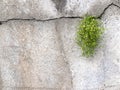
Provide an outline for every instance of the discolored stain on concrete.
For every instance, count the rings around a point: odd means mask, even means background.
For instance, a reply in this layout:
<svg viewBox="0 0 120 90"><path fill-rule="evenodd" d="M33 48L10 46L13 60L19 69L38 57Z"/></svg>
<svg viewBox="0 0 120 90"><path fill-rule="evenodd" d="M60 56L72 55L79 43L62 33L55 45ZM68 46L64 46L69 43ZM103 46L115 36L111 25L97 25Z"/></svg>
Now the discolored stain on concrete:
<svg viewBox="0 0 120 90"><path fill-rule="evenodd" d="M0 25L2 25L2 22L0 22Z"/></svg>
<svg viewBox="0 0 120 90"><path fill-rule="evenodd" d="M65 6L67 2L67 0L52 0L55 4L56 5L56 9L60 12L62 12L62 11Z"/></svg>

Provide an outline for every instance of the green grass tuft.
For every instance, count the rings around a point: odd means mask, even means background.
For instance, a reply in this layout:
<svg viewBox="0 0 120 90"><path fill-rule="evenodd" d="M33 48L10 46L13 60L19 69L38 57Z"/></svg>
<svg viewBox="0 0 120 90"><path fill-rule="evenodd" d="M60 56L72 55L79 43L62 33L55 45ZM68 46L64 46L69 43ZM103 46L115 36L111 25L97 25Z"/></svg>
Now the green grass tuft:
<svg viewBox="0 0 120 90"><path fill-rule="evenodd" d="M99 45L99 40L100 42L101 36L102 34L104 29L101 27L101 25L100 21L96 19L92 16L90 16L86 15L84 19L80 22L77 33L76 32L77 35L76 40L78 45L81 47L83 56L90 57L94 55L96 47Z"/></svg>

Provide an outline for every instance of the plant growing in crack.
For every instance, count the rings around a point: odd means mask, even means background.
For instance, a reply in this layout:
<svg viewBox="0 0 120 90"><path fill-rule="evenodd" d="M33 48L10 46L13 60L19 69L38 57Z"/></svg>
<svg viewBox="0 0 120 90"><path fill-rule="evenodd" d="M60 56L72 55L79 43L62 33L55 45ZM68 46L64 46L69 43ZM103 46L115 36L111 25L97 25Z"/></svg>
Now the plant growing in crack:
<svg viewBox="0 0 120 90"><path fill-rule="evenodd" d="M101 22L99 20L95 19L95 17L88 15L86 15L83 19L83 21L82 19L79 25L78 30L76 34L77 34L76 39L76 43L77 41L78 46L80 46L82 51L83 56L90 57L94 55L96 48L99 44L100 39L101 41L101 36L104 30L101 26Z"/></svg>

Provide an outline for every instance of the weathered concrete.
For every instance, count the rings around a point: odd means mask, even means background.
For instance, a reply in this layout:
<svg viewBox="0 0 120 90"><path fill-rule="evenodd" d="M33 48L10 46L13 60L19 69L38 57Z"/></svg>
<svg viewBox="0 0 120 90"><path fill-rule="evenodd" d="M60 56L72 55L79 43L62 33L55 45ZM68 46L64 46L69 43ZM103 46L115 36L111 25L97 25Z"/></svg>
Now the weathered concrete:
<svg viewBox="0 0 120 90"><path fill-rule="evenodd" d="M63 14L66 16L70 16L74 17L78 16L82 17L86 14L90 14L94 16L98 16L103 12L107 5L108 5L113 2L111 1L113 0L67 0L66 7L65 5Z"/></svg>
<svg viewBox="0 0 120 90"><path fill-rule="evenodd" d="M34 18L44 20L42 19L47 19L59 17L57 10L55 7L55 4L50 0L18 0L20 1L16 0L0 0L0 21L10 19L16 18L25 19L32 19Z"/></svg>
<svg viewBox="0 0 120 90"><path fill-rule="evenodd" d="M75 38L76 34L75 34L77 29L76 29L78 24L80 20L78 19L61 19L59 23L59 27L58 27L61 32L60 31L61 37L63 42L60 43L63 43L64 51L65 49L66 58L67 58L70 65L71 71L72 71L73 83L74 90L91 90L96 88L100 88L103 87L104 78L103 61L104 56L103 55L103 51L104 50L100 49L99 50L95 56L96 57L90 58L88 59L84 57L81 55L81 51L79 47L77 46L75 42Z"/></svg>
<svg viewBox="0 0 120 90"><path fill-rule="evenodd" d="M27 87L29 88L25 87L27 88L23 87L5 87L2 89L0 90L62 90L60 89L54 88L56 89L50 88L52 89L48 88L49 89L41 88L33 88ZM68 90L70 89L66 89L64 90Z"/></svg>
<svg viewBox="0 0 120 90"><path fill-rule="evenodd" d="M119 85L120 83L120 60L119 62L120 58L120 41L119 43L120 39L120 9L118 7L112 6L106 11L106 12L103 17L102 20L104 24L104 26L106 30L105 29L104 40L105 45L104 43L105 50L104 48L105 58L104 62L105 64L105 82L106 86L108 86Z"/></svg>
<svg viewBox="0 0 120 90"><path fill-rule="evenodd" d="M0 64L2 85L0 86L7 87L20 87L47 88L52 89L50 88L56 89L54 88L63 90L70 89L72 88L71 81L71 73L69 72L69 68L65 62L59 48L59 43L56 37L57 37L55 27L55 23L50 21L51 22L42 22L30 21L32 22L26 21L11 21L0 26Z"/></svg>
<svg viewBox="0 0 120 90"><path fill-rule="evenodd" d="M108 6L112 3L116 3L114 4L119 5L119 1L115 0L31 0L19 0L21 1L15 0L1 0L0 3L0 21L5 21L9 19L35 19L44 20L53 19L61 17L82 17L86 14L90 14L94 16L99 17L107 6Z"/></svg>
<svg viewBox="0 0 120 90"><path fill-rule="evenodd" d="M120 85L116 86L110 86L105 88L104 90L120 90Z"/></svg>
<svg viewBox="0 0 120 90"><path fill-rule="evenodd" d="M120 28L120 0L19 0L21 1L13 0L0 0L0 22L4 21L0 27L0 90L120 90L120 60ZM86 58L81 55L81 49L77 45L75 41L76 32L78 24L81 20L80 17L82 17L87 13L97 17L102 15L100 19L103 23L104 28L105 26L105 32L103 36L103 39L100 44L102 47L98 48L94 57L90 58Z"/></svg>

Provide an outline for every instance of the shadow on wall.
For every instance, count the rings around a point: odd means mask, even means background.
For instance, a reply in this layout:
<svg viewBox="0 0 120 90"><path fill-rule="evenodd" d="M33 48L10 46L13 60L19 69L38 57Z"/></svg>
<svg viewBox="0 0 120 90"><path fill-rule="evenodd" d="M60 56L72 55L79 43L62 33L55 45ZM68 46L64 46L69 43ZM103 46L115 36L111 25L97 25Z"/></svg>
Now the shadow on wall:
<svg viewBox="0 0 120 90"><path fill-rule="evenodd" d="M67 0L52 0L55 4L57 10L61 13L62 13L64 7L66 6Z"/></svg>

